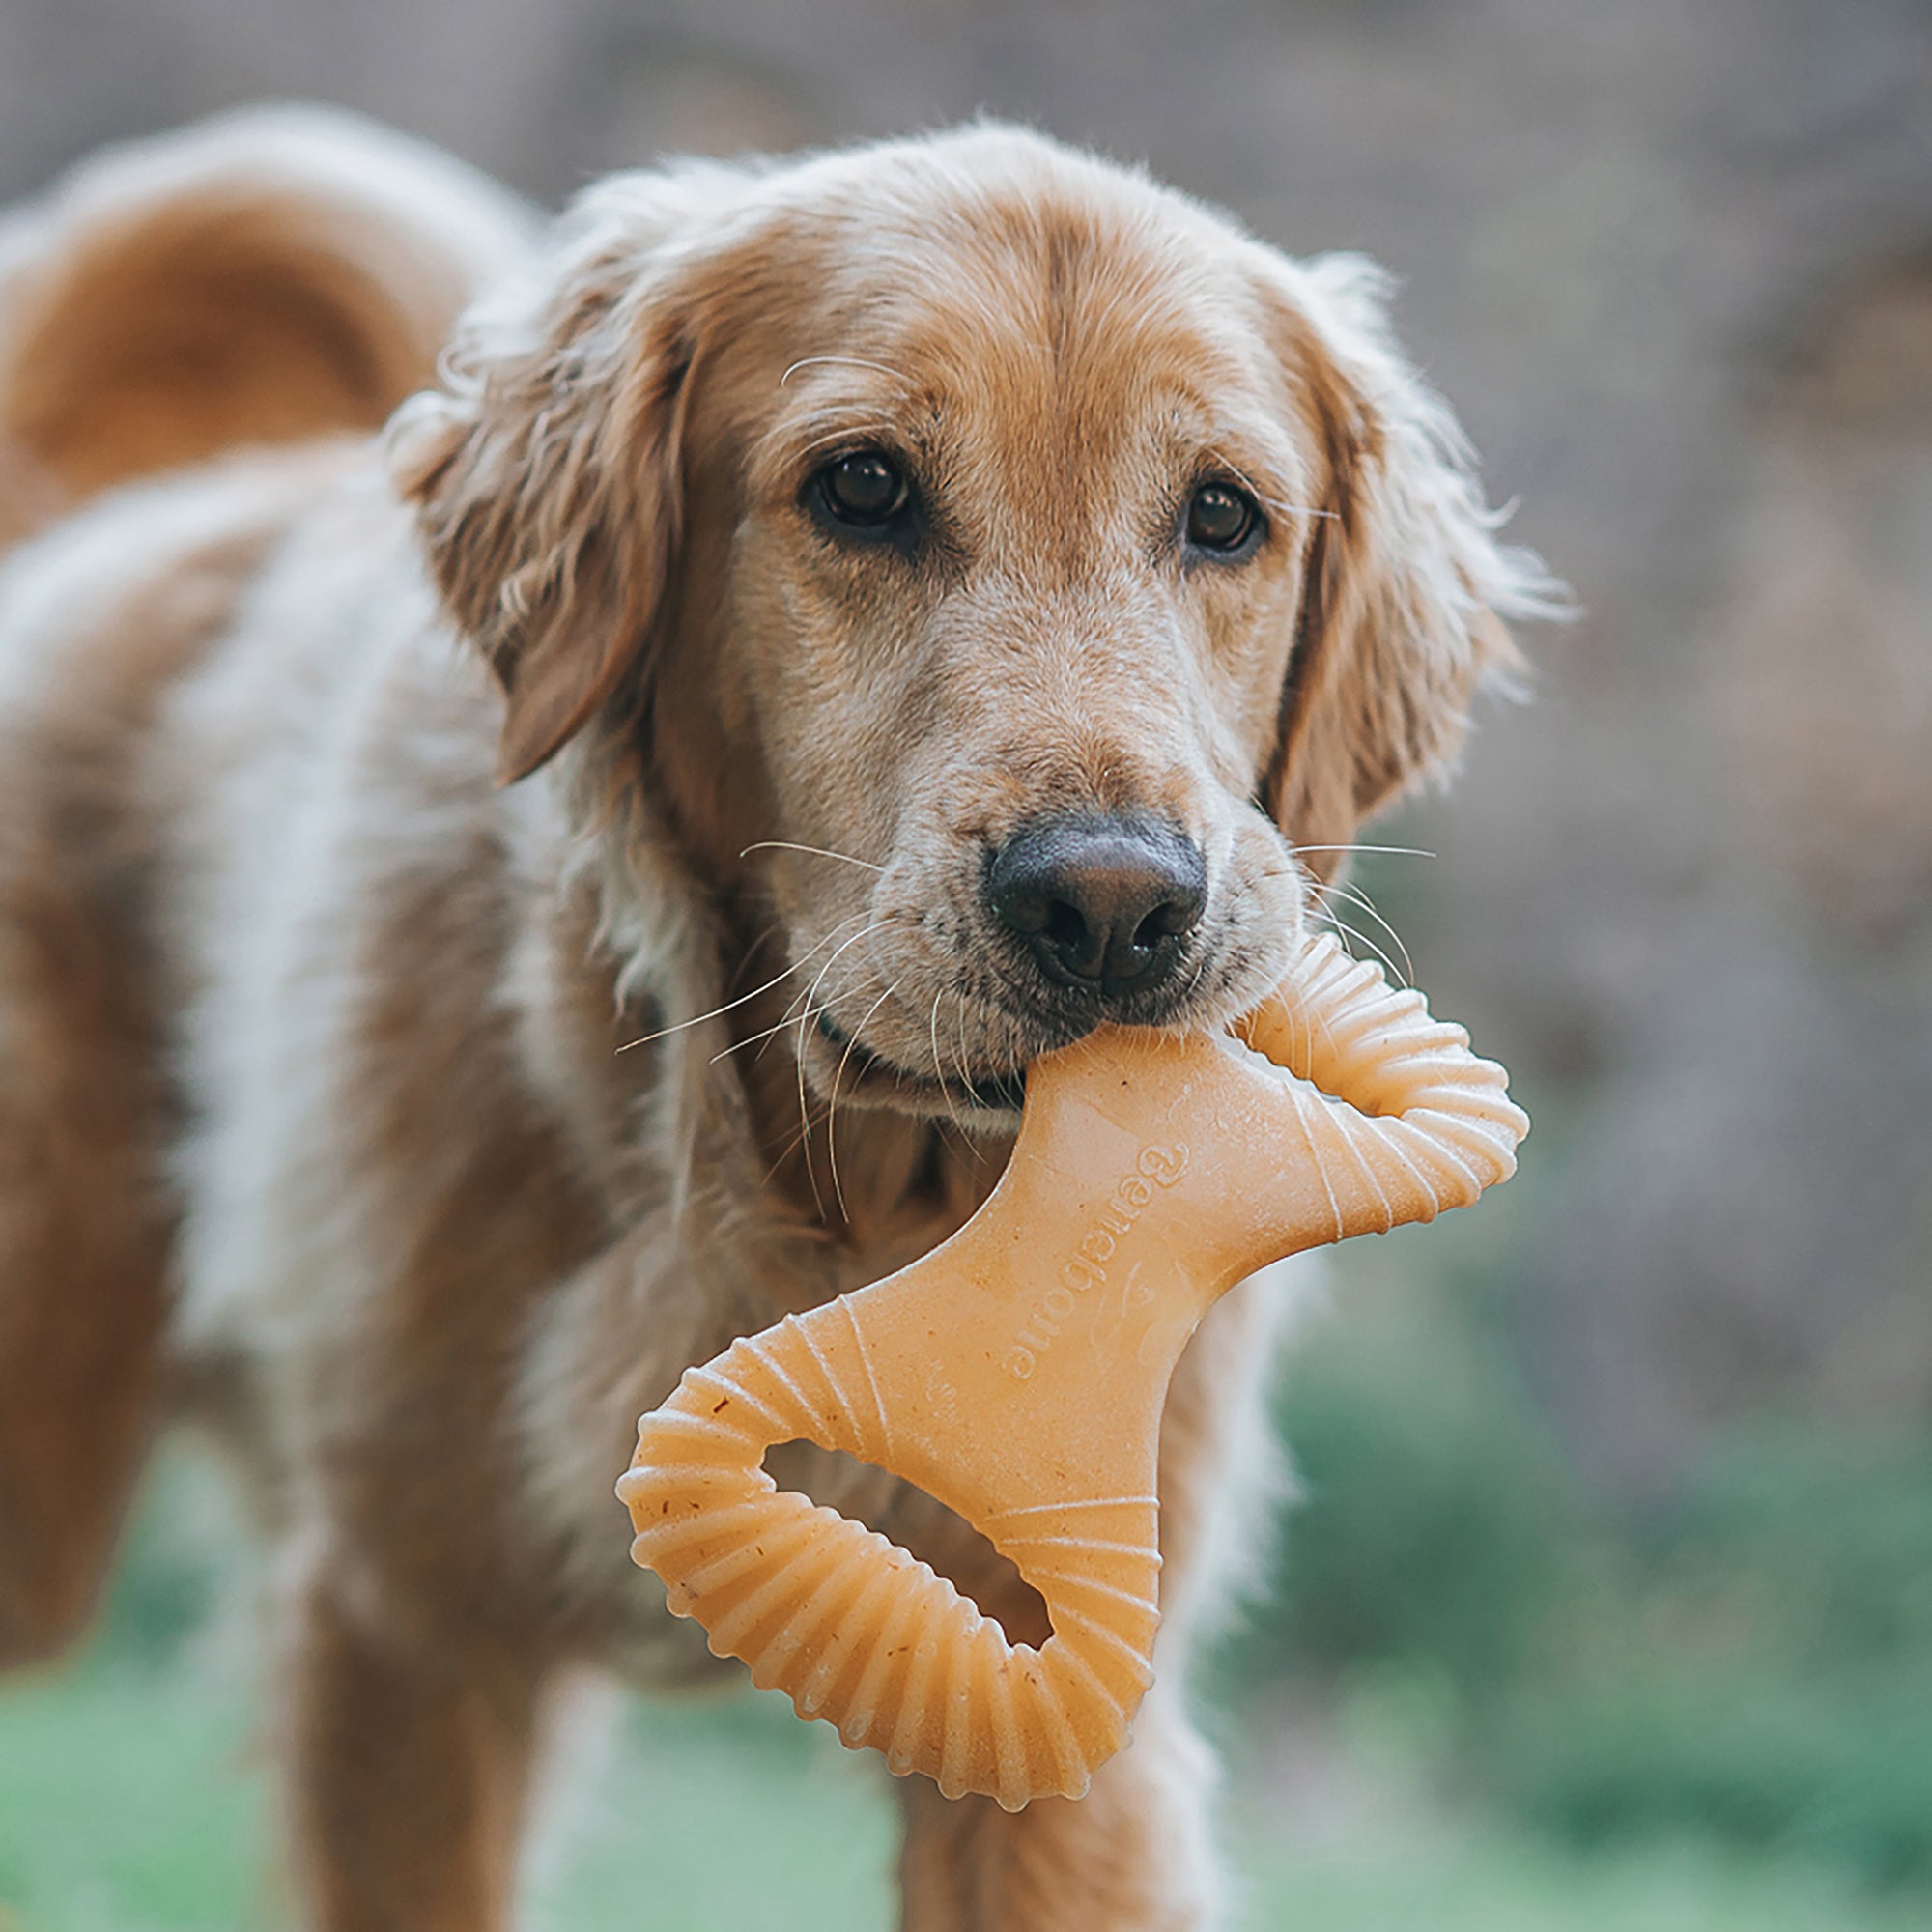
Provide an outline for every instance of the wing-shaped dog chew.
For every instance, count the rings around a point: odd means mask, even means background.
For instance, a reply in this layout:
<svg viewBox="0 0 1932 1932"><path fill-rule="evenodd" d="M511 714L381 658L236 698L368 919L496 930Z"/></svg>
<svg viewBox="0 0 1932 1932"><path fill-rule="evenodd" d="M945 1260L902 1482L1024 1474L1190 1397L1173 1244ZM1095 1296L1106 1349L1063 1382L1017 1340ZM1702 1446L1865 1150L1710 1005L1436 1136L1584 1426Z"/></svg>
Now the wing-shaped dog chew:
<svg viewBox="0 0 1932 1932"><path fill-rule="evenodd" d="M1004 1178L980 1212L949 1241L895 1275L735 1343L641 1421L636 1461L617 1488L634 1520L634 1558L663 1577L672 1609L704 1625L714 1653L743 1658L757 1685L786 1690L801 1715L836 1722L847 1746L878 1747L895 1773L923 1772L949 1796L984 1792L1011 1810L1048 1792L1080 1797L1094 1769L1121 1747L1147 1685L1159 1610L1155 1447L1169 1381L1186 1341L1212 1301L1249 1272L1292 1252L1434 1216L1509 1177L1528 1120L1506 1096L1503 1069L1471 1054L1463 1029L1433 1021L1419 993L1396 991L1325 936L1307 943L1289 980L1231 1038L1110 1030L1033 1065L1020 1138ZM918 1484L977 1526L1042 1596L1052 1624L1045 1646L1014 1645L949 1582L877 1533L774 1483L760 1465L770 1445L801 1438L848 1453Z"/></svg>

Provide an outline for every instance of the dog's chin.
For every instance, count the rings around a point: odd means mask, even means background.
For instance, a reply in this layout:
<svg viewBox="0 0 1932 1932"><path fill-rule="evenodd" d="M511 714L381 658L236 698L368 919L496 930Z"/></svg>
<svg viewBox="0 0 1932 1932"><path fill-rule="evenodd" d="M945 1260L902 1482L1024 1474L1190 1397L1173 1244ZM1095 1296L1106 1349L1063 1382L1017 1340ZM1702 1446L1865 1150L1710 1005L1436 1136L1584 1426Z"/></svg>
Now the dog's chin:
<svg viewBox="0 0 1932 1932"><path fill-rule="evenodd" d="M942 1119L976 1132L1009 1133L1017 1127L1025 1102L1028 1065L1041 1054L1075 1043L1105 1023L1173 1028L1211 1026L1232 1015L1194 1009L1198 1002L1150 1003L1146 1016L1069 1004L1025 1028L1029 1037L1005 1065L974 1065L965 1062L941 1076L907 1066L846 1029L827 1010L815 1015L815 1031L804 1040L805 1073L821 1099L838 1104L893 1111L920 1118Z"/></svg>
<svg viewBox="0 0 1932 1932"><path fill-rule="evenodd" d="M822 1097L837 1104L895 1112L922 1119L943 1119L971 1131L991 1134L1009 1133L1017 1128L1025 1101L1026 1065L1003 1068L966 1068L941 1079L901 1065L847 1033L826 1012L817 1014L815 1034L804 1041L807 1076Z"/></svg>

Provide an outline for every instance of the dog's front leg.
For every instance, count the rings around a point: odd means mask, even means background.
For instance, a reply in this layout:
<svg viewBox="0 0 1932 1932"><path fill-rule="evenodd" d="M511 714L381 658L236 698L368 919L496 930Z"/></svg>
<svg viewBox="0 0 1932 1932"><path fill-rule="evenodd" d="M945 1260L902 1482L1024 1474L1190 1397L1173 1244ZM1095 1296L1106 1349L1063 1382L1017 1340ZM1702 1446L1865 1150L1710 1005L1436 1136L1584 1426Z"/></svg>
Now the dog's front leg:
<svg viewBox="0 0 1932 1932"><path fill-rule="evenodd" d="M372 1618L333 1565L316 1563L292 1596L280 1662L289 1831L300 1922L310 1932L497 1932L508 1923L518 1843L535 1727L538 1679L528 1656L454 1634L410 1635L390 1618Z"/></svg>
<svg viewBox="0 0 1932 1932"><path fill-rule="evenodd" d="M903 1932L1204 1932L1217 1922L1217 1875L1206 1808L1214 1781L1211 1756L1174 1704L1156 1689L1141 1709L1129 1747L1098 1770L1084 1800L1038 1799L1018 1814L1007 1815L989 1799L946 1800L926 1778L907 1778L901 1789L906 1837L900 1862Z"/></svg>
<svg viewBox="0 0 1932 1932"><path fill-rule="evenodd" d="M1009 1817L988 1799L946 1800L923 1777L906 1778L901 1788L906 1835L900 1865L903 1932L1206 1932L1219 1922L1219 1868L1208 1819L1216 1770L1212 1754L1185 1719L1182 1685L1201 1611L1227 1590L1243 1549L1257 1543L1252 1517L1269 1490L1273 1461L1264 1401L1277 1322L1289 1304L1287 1283L1257 1278L1231 1293L1207 1318L1177 1371L1163 1422L1160 1448L1163 1626L1153 1658L1158 1679L1135 1719L1130 1746L1098 1769L1084 1800L1041 1799Z"/></svg>

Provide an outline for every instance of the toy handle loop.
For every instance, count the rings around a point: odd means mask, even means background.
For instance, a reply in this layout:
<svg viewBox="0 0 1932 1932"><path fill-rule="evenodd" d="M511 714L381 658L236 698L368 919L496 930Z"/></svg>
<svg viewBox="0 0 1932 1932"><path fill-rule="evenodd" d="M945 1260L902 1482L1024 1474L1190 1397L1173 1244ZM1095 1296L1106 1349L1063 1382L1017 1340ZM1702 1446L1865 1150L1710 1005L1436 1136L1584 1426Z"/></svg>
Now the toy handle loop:
<svg viewBox="0 0 1932 1932"><path fill-rule="evenodd" d="M664 1577L670 1609L703 1622L712 1650L745 1660L758 1688L784 1690L802 1716L834 1721L847 1747L879 1748L895 1775L923 1772L950 1797L983 1791L1011 1810L1043 1793L1083 1796L1094 1766L1118 1749L1152 1674L1149 1660L1157 1621L1157 1510L1153 1494L1043 1506L1037 1525L1024 1510L975 1521L1045 1600L1054 1634L1041 1648L1015 1644L954 1585L882 1535L798 1492L781 1491L759 1465L771 1445L800 1438L893 1469L888 1427L856 1319L844 1297L737 1343L707 1366L688 1372L669 1402L642 1421L637 1461L618 1488L637 1527L633 1557ZM1086 1561L1099 1546L1104 1576ZM1078 1541L1060 1532L1070 1518Z"/></svg>
<svg viewBox="0 0 1932 1932"><path fill-rule="evenodd" d="M1485 1188L1512 1178L1517 1148L1529 1129L1528 1116L1508 1098L1506 1070L1473 1053L1464 1028L1434 1019L1419 990L1390 987L1378 966L1352 958L1330 934L1307 939L1293 968L1272 995L1235 1028L1237 1038L1296 1078L1287 1091L1296 1122L1306 1137L1306 1178L1321 1181L1333 1218L1300 1208L1300 1228L1278 1228L1283 1253L1434 1218L1445 1209L1472 1205Z"/></svg>

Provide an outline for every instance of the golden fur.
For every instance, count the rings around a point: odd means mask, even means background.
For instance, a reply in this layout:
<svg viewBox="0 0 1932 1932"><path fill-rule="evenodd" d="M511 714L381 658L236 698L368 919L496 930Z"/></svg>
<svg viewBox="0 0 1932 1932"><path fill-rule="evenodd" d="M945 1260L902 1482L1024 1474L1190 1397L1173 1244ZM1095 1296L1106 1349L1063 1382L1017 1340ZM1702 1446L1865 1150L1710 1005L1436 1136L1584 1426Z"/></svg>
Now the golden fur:
<svg viewBox="0 0 1932 1932"><path fill-rule="evenodd" d="M1452 757L1473 687L1512 660L1499 618L1540 608L1534 561L1499 549L1451 420L1388 343L1376 273L1352 258L1293 263L1185 198L1033 135L992 126L781 164L679 166L601 184L535 248L513 203L437 159L354 126L260 117L105 163L10 228L0 257L0 501L49 526L0 574L0 1660L48 1654L85 1618L143 1445L168 1411L198 1415L231 1447L281 1558L279 1752L304 1923L474 1932L505 1922L529 1770L553 1687L578 1665L684 1683L709 1662L627 1555L611 1490L637 1415L730 1337L884 1272L944 1236L983 1197L1009 1144L1013 1069L1091 1022L1032 995L979 902L983 856L1043 811L1144 810L1185 828L1207 855L1210 895L1165 1025L1232 1017L1281 971L1310 890L1369 812ZM1206 1757L1179 1706L1189 1634L1225 1581L1228 1513L1252 1482L1269 1295L1251 1286L1217 1309L1183 1366L1164 1431L1162 1685L1085 1802L1040 1801L1019 1816L905 1787L904 1923L924 1932L1202 1926L1215 1915ZM933 1503L860 1468L806 1456L788 1473L925 1553L1019 1630L1037 1610L1017 1577ZM928 492L932 540L905 558L830 541L803 498L829 452L888 446ZM1204 472L1237 478L1265 505L1266 540L1238 566L1182 554L1176 507ZM485 282L429 387L402 406L383 448L356 437L421 382L463 293Z"/></svg>

